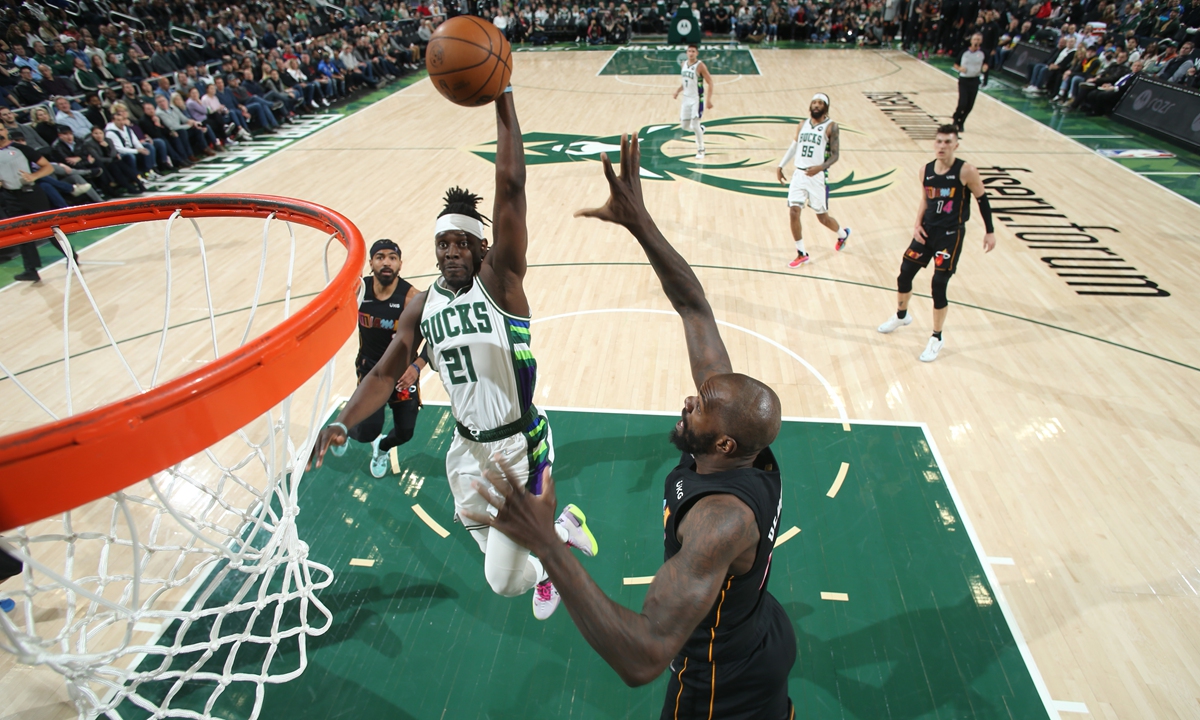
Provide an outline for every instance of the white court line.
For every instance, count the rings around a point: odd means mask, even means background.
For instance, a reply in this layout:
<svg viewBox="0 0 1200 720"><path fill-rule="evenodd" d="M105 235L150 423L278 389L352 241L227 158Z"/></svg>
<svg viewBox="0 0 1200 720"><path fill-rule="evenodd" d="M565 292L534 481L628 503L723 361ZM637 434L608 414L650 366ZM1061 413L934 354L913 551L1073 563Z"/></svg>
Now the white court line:
<svg viewBox="0 0 1200 720"><path fill-rule="evenodd" d="M1006 622L1051 720L1062 720L1059 714L1058 702L1052 699L1044 679L1040 672L1013 614L1004 596L1002 589L990 563L986 559L981 543L948 471L945 463L927 426L922 424L923 433L953 502L982 567L996 601Z"/></svg>
<svg viewBox="0 0 1200 720"><path fill-rule="evenodd" d="M619 82L632 86L645 87L665 90L669 90L674 87L677 87L678 83L673 81L666 85L660 84L640 83L623 79L626 76L617 75L613 76ZM725 86L741 80L744 76L739 73L735 73L732 80L723 80L721 85ZM673 77L664 75L660 77ZM722 75L721 77L730 77Z"/></svg>
<svg viewBox="0 0 1200 720"><path fill-rule="evenodd" d="M1083 714L1090 714L1086 704L1081 702L1059 701L1054 701L1054 705L1058 711L1063 712Z"/></svg>
<svg viewBox="0 0 1200 720"><path fill-rule="evenodd" d="M1014 566L1015 562L1012 557L987 557L986 562L992 565L1003 565Z"/></svg>
<svg viewBox="0 0 1200 720"><path fill-rule="evenodd" d="M1105 139L1110 138L1121 139L1134 137L1130 135L1106 135L1102 134L1098 135L1069 135L1063 134L1067 137L1074 139Z"/></svg>
<svg viewBox="0 0 1200 720"><path fill-rule="evenodd" d="M749 53L757 71L760 76L763 74L755 56L753 49L745 48L748 53Z"/></svg>
<svg viewBox="0 0 1200 720"><path fill-rule="evenodd" d="M1158 171L1146 171L1139 174L1146 175L1156 175L1179 176L1193 176L1200 175L1200 172L1180 172Z"/></svg>
<svg viewBox="0 0 1200 720"><path fill-rule="evenodd" d="M800 356L782 344L766 336L744 327L720 320L716 320L717 324L737 330L763 341L788 355L801 364L822 384L838 412L839 418L845 426L849 422L844 403L831 384L809 363ZM635 313L667 315L677 317L677 312L664 310L629 308L610 308L604 309L574 311L532 320L531 325L564 318L586 315L610 313Z"/></svg>
<svg viewBox="0 0 1200 720"><path fill-rule="evenodd" d="M617 53L621 51L619 47L618 49L613 51L605 62L601 65L600 69L596 72L596 77L600 77L604 70L612 61L615 57Z"/></svg>
<svg viewBox="0 0 1200 720"><path fill-rule="evenodd" d="M548 411L611 414L628 414L678 417L681 412L677 410L653 410L618 408L598 408L582 406L560 406L535 403L539 409ZM923 423L917 422L849 418L848 422L853 425L918 428L924 427ZM798 416L784 416L780 419L785 422L796 422L834 424L841 421L829 418ZM449 403L443 400L423 400L422 405L448 407ZM436 377L437 373L430 372L422 376L422 386L429 379ZM344 402L349 398L343 396L339 401Z"/></svg>

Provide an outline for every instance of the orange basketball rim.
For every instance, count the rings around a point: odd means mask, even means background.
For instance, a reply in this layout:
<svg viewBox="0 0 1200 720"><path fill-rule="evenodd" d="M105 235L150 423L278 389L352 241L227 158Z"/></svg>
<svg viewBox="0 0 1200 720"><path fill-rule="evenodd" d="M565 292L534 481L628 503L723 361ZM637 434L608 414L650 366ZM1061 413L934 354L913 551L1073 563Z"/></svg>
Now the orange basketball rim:
<svg viewBox="0 0 1200 720"><path fill-rule="evenodd" d="M0 248L53 237L55 226L65 234L135 222L166 220L178 209L182 218L223 217L274 218L330 233L349 249L344 265L317 296L277 326L196 370L142 393L41 426L0 437L0 530L21 526L79 506L132 485L199 452L236 431L288 396L322 367L352 333L356 322L359 273L366 256L361 232L345 216L322 206L297 199L260 195L213 195L177 195L103 203L36 214L0 222Z"/></svg>

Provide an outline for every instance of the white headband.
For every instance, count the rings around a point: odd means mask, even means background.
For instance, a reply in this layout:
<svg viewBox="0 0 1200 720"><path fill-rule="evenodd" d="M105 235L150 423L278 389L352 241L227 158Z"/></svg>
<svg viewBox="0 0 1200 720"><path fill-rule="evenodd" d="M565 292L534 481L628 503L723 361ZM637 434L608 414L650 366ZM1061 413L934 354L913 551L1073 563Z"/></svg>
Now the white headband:
<svg viewBox="0 0 1200 720"><path fill-rule="evenodd" d="M465 215L452 213L438 217L435 226L435 236L444 232L454 230L461 231L480 239L484 238L484 225L480 220Z"/></svg>
<svg viewBox="0 0 1200 720"><path fill-rule="evenodd" d="M828 108L830 101L827 95L823 93L818 93L813 96L811 101L819 100L824 102Z"/></svg>

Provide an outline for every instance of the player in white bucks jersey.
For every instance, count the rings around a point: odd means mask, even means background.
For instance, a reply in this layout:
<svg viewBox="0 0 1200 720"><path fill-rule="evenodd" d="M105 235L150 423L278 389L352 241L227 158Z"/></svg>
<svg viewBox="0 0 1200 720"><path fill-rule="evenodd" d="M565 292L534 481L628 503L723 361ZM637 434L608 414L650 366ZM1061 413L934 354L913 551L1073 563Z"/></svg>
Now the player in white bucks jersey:
<svg viewBox="0 0 1200 720"><path fill-rule="evenodd" d="M794 160L794 171L789 188L788 203L791 230L797 253L796 257L788 264L794 268L810 260L802 239L801 210L807 204L816 214L819 222L837 234L836 250L840 251L845 245L850 233L850 228L844 228L829 214L827 177L829 168L840 159L840 131L836 123L829 118L830 100L824 93L816 93L810 102L810 116L800 124L794 138L777 169L777 178L780 183L785 183L784 169L788 162Z"/></svg>
<svg viewBox="0 0 1200 720"><path fill-rule="evenodd" d="M703 159L705 154L704 137L704 129L701 120L705 108L712 109L713 80L705 64L698 59L698 47L692 43L687 46L686 58L681 69L681 84L672 97L677 98L683 94L680 111L681 129L693 132L696 146L696 159Z"/></svg>
<svg viewBox="0 0 1200 720"><path fill-rule="evenodd" d="M448 394L457 429L446 459L447 475L460 520L473 510L486 512L490 506L479 493L484 469L501 463L520 475L523 486L537 494L554 458L548 418L533 405L537 366L530 349L530 307L523 288L527 243L524 149L510 87L495 101L498 135L495 162L496 184L491 247L485 239L483 218L475 207L481 198L457 187L450 190L435 225L435 249L440 275L429 289L407 303L397 323L396 334L382 358L362 380L337 420L322 431L317 447L318 467L329 445L345 443L346 431L383 405L398 382L405 386L417 380L412 354L422 339ZM484 572L491 589L503 596L518 596L534 588L533 609L538 620L550 617L560 599L540 561L519 545L485 524L463 522L485 554ZM581 510L569 504L557 519L556 531L563 542L591 557L598 549Z"/></svg>

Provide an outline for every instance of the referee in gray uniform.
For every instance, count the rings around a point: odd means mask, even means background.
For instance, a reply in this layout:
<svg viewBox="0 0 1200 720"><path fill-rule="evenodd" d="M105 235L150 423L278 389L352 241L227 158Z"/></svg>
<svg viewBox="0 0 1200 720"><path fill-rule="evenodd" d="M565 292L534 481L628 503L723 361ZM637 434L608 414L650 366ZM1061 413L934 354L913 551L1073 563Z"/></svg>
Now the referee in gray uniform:
<svg viewBox="0 0 1200 720"><path fill-rule="evenodd" d="M958 82L958 104L953 116L953 122L959 134L963 132L965 121L972 110L979 90L982 75L988 71L988 67L985 61L986 56L981 47L983 40L982 34L978 33L971 36L969 48L963 52L960 63L954 64L954 69L959 73Z"/></svg>

